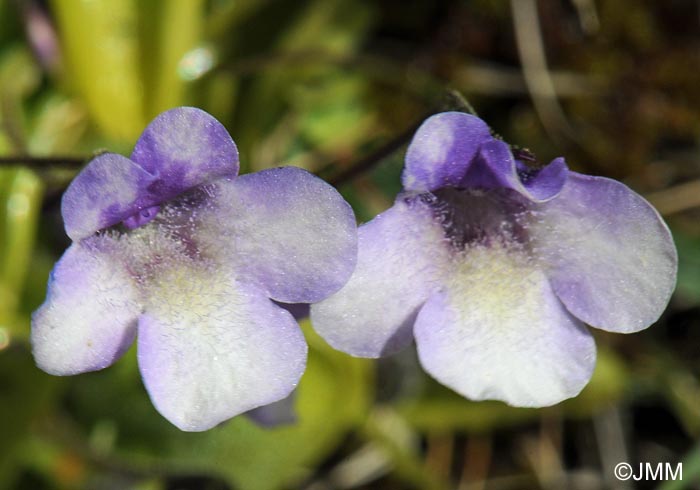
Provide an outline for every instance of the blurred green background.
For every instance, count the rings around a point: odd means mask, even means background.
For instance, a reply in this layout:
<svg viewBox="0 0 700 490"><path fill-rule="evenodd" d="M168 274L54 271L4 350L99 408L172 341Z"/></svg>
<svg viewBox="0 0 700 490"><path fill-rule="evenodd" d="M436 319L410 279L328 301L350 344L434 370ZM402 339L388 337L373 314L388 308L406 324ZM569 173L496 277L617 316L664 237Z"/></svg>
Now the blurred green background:
<svg viewBox="0 0 700 490"><path fill-rule="evenodd" d="M349 0L57 0L49 2L0 0L0 489L136 489L141 490L248 489L509 489L700 488L700 415L700 3L696 1L578 0L449 1ZM436 384L421 371L411 351L377 362L358 360L332 350L302 323L313 350L296 398L297 424L264 430L243 416L204 434L181 433L155 412L142 385L132 352L106 371L65 378L49 377L34 366L28 342L31 312L43 301L48 273L69 242L62 229L59 199L68 182L94 153L105 150L128 154L144 126L159 112L178 105L200 106L224 122L240 148L243 173L282 164L305 167L337 185L363 222L390 206L397 191L405 146L417 124L430 113L460 107L459 91L506 141L530 148L542 163L562 154L574 170L620 179L652 201L669 222L680 253L679 287L665 315L649 330L630 336L596 333L600 356L593 380L580 397L543 410L515 409L500 403L470 403ZM683 482L616 482L612 469L620 462L684 462Z"/></svg>

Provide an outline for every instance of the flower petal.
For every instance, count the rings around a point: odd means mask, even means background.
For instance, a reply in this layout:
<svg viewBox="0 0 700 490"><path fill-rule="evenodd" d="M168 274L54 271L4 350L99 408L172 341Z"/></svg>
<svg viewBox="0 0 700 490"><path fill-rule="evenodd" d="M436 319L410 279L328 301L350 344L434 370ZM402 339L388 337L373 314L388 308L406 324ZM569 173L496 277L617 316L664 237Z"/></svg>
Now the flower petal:
<svg viewBox="0 0 700 490"><path fill-rule="evenodd" d="M418 200L409 200L399 197L393 207L379 215L359 229L359 253L357 267L350 280L338 293L311 307L311 317L315 330L333 347L356 356L367 357L377 357L398 351L411 341L413 324L418 311L435 286L444 266L448 262L449 248L446 244L441 226L434 219L429 207Z"/></svg>
<svg viewBox="0 0 700 490"><path fill-rule="evenodd" d="M460 112L444 112L430 117L420 126L410 144L406 156L406 165L402 177L404 190L423 192L444 187L457 187L461 181L482 144L493 139L489 128L480 118Z"/></svg>
<svg viewBox="0 0 700 490"><path fill-rule="evenodd" d="M157 198L151 195L147 189L154 181L154 177L129 159L117 154L105 153L94 158L76 177L69 186L62 199L61 208L67 234L74 242L87 237L99 230L116 224L136 213L141 209L152 205L157 202Z"/></svg>
<svg viewBox="0 0 700 490"><path fill-rule="evenodd" d="M264 288L272 299L287 303L308 303L321 300L340 289L348 280L355 266L357 253L357 229L352 209L334 188L306 171L295 167L285 167L266 170L219 183L218 188L221 193L216 199L220 206L214 218L216 222L211 229L210 243L225 243L225 247L217 253L227 254L238 264L238 268Z"/></svg>
<svg viewBox="0 0 700 490"><path fill-rule="evenodd" d="M203 431L246 411L285 398L296 386L305 368L307 346L300 328L289 313L273 304L261 290L237 281L217 267L210 268L182 267L173 269L157 281L145 314L139 320L138 347L138 361L145 385L157 410L180 429L187 431Z"/></svg>
<svg viewBox="0 0 700 490"><path fill-rule="evenodd" d="M235 144L226 130L218 121L204 111L189 106L168 111L158 116L145 130L136 145L131 160L116 154L104 154L94 158L71 183L62 200L62 212L68 236L75 241L88 237L97 231L124 221L136 224L149 221L138 216L139 212L153 208L194 187L208 183L220 177L237 175L238 169L238 154ZM130 220L136 214L138 219Z"/></svg>
<svg viewBox="0 0 700 490"><path fill-rule="evenodd" d="M482 144L482 145L458 186L464 188L480 188L484 189L507 188L517 191L531 201L540 202L549 200L557 196L563 187L568 174L568 168L562 158L557 159L541 169L530 169L523 165L518 166L507 143L494 139Z"/></svg>
<svg viewBox="0 0 700 490"><path fill-rule="evenodd" d="M258 425L262 427L271 428L292 424L297 422L298 418L295 408L296 394L294 390L290 395L283 399L270 404L258 407L246 413L249 418Z"/></svg>
<svg viewBox="0 0 700 490"><path fill-rule="evenodd" d="M402 177L404 188L410 191L426 192L448 187L473 188L510 188L519 192L531 200L539 202L551 199L559 193L566 179L568 171L563 159L557 159L547 166L537 171L529 169L523 173L519 172L509 146L491 135L489 127L478 117L459 112L444 112L428 118L417 131L407 151L405 169Z"/></svg>
<svg viewBox="0 0 700 490"><path fill-rule="evenodd" d="M156 180L150 188L150 192L161 197L161 202L192 188L212 181L220 177L237 175L239 167L237 148L224 126L213 117L204 111L191 107L180 107L162 113L151 122L136 143L131 159L139 164L148 172L156 176Z"/></svg>
<svg viewBox="0 0 700 490"><path fill-rule="evenodd" d="M454 272L442 291L434 293L420 311L414 327L420 362L427 371L440 382L472 400L497 399L514 406L535 407L551 405L578 394L591 377L595 362L595 346L592 336L563 306L554 293L544 273L526 259L524 254L498 246L473 248L454 264Z"/></svg>
<svg viewBox="0 0 700 490"><path fill-rule="evenodd" d="M543 168L534 170L526 167L518 170L519 177L524 186L534 201L547 201L557 196L561 191L569 175L569 171L564 159L560 157L555 159Z"/></svg>
<svg viewBox="0 0 700 490"><path fill-rule="evenodd" d="M640 196L621 183L605 178L588 176L571 172L563 191L557 198L541 206L540 218L533 225L533 236L539 239L538 246L543 260L553 265L548 273L558 297L575 316L594 327L616 332L629 333L644 329L657 320L665 308L675 287L677 267L677 254L669 230L655 209Z"/></svg>
<svg viewBox="0 0 700 490"><path fill-rule="evenodd" d="M57 375L69 375L105 368L117 360L132 343L136 330L136 320L140 312L140 307L135 286L131 278L116 258L115 243L109 242L104 236L71 245L57 264L51 274L46 302L33 314L31 340L36 364L46 372Z"/></svg>

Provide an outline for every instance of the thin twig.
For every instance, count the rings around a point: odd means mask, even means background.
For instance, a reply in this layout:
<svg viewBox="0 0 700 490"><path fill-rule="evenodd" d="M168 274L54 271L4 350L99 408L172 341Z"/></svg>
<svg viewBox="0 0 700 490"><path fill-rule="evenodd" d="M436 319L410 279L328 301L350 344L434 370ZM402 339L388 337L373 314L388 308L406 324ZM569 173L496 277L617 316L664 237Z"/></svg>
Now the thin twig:
<svg viewBox="0 0 700 490"><path fill-rule="evenodd" d="M91 157L63 156L48 156L16 155L11 155L9 156L0 156L0 166L8 166L23 165L32 168L44 168L57 165L72 166L80 167Z"/></svg>
<svg viewBox="0 0 700 490"><path fill-rule="evenodd" d="M400 86L403 90L414 95L418 100L429 100L432 94L440 92L444 82L427 70L422 70L412 65L405 65L387 57L365 53L336 53L328 51L315 49L273 52L260 55L252 56L230 62L223 62L202 76L210 76L222 71L239 76L253 75L271 69L292 66L297 68L301 66L329 65L353 71L361 71L375 80L392 85Z"/></svg>
<svg viewBox="0 0 700 490"><path fill-rule="evenodd" d="M516 43L522 66L524 78L536 110L539 115L546 130L553 139L560 141L560 135L564 134L568 139L573 139L574 132L569 123L562 108L559 104L553 81L548 69L537 8L536 0L511 0L511 6Z"/></svg>
<svg viewBox="0 0 700 490"><path fill-rule="evenodd" d="M458 110L478 117L478 114L472 105L460 91L453 89L448 89L444 97L446 101L443 103L444 109L442 110Z"/></svg>
<svg viewBox="0 0 700 490"><path fill-rule="evenodd" d="M343 68L360 70L378 80L398 85L424 99L427 94L440 91L446 82L433 73L414 64L406 64L381 55L364 53L342 54L313 49L305 50L270 53L248 57L233 62L224 62L202 76L207 76L223 71L240 76L255 74L270 69L288 67L311 66L320 64L337 66ZM481 94L493 96L512 96L530 93L521 70L483 60L471 60L468 65L455 67L450 76L449 83L471 94ZM600 80L587 74L559 70L548 72L558 97L578 97L595 95L603 90Z"/></svg>
<svg viewBox="0 0 700 490"><path fill-rule="evenodd" d="M392 154L408 143L425 119L438 112L454 110L465 112L476 115L476 111L464 96L457 90L449 89L443 93L443 99L435 106L406 129L390 140L377 150L335 174L331 174L332 170L339 165L332 163L319 170L317 174L336 187L354 179L371 169Z"/></svg>
<svg viewBox="0 0 700 490"><path fill-rule="evenodd" d="M590 36L596 34L600 29L600 20L595 2L592 0L573 0L573 4L577 11L579 22L583 31Z"/></svg>
<svg viewBox="0 0 700 490"><path fill-rule="evenodd" d="M455 91L449 91L439 109L430 111L421 117L402 132L368 155L336 173L332 173L339 164L335 163L328 164L316 173L334 186L338 186L348 182L368 171L409 142L418 128L428 116L440 111L454 109L476 113L468 102ZM22 164L35 168L42 168L55 165L81 166L87 161L88 157L39 157L26 155L0 156L0 166Z"/></svg>
<svg viewBox="0 0 700 490"><path fill-rule="evenodd" d="M425 458L425 464L431 473L445 481L449 481L451 477L451 469L454 456L454 434L441 434L443 433L433 434L427 434L427 448Z"/></svg>
<svg viewBox="0 0 700 490"><path fill-rule="evenodd" d="M363 173L369 170L384 159L399 149L408 142L424 118L420 120L392 139L375 151L334 175L327 178L330 183L337 186L352 180ZM0 156L0 166L8 166L23 165L30 168L39 169L60 165L79 167L89 160L89 157L62 156L50 156L12 155L10 156ZM336 164L329 164L318 172L323 177L327 174L331 173L331 169L335 168Z"/></svg>
<svg viewBox="0 0 700 490"><path fill-rule="evenodd" d="M485 490L486 484L493 456L492 437L490 434L471 434L467 440L463 468L458 486L458 490Z"/></svg>
<svg viewBox="0 0 700 490"><path fill-rule="evenodd" d="M472 94L478 94L496 97L510 97L530 94L521 69L516 69L494 63L478 62L471 62L467 65L455 67L450 78L452 84ZM549 71L556 94L560 98L575 98L597 96L606 93L606 88L601 78L591 75L585 75L570 71Z"/></svg>
<svg viewBox="0 0 700 490"><path fill-rule="evenodd" d="M612 487L622 490L627 490L632 488L630 482L616 478L614 470L619 463L630 461L626 438L626 432L621 409L615 406L612 406L604 411L593 417L593 426L603 471L603 480Z"/></svg>
<svg viewBox="0 0 700 490"><path fill-rule="evenodd" d="M690 209L700 207L700 180L693 181L677 185L666 189L651 193L646 196L647 200L663 215L668 215L673 214Z"/></svg>
<svg viewBox="0 0 700 490"><path fill-rule="evenodd" d="M419 121L413 124L404 131L370 154L334 175L327 178L327 181L334 186L339 186L352 180L371 169L383 160L398 150L403 146L409 142L413 135L425 118L421 118ZM321 176L336 165L330 164L318 172Z"/></svg>

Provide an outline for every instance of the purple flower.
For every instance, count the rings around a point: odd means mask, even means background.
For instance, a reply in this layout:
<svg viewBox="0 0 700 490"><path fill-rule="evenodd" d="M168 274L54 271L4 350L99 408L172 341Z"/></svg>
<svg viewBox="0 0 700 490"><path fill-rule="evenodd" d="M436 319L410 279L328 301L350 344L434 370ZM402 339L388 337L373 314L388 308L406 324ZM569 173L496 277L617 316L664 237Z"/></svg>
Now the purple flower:
<svg viewBox="0 0 700 490"><path fill-rule="evenodd" d="M160 115L145 129L130 158L107 153L94 158L70 185L63 198L62 209L67 233L74 241L51 273L46 300L32 318L32 344L37 365L51 374L68 375L105 368L117 360L137 337L138 363L146 387L157 410L179 428L189 431L205 430L235 415L283 399L294 389L306 366L307 344L292 314L272 302L305 303L320 301L339 289L348 280L356 262L356 226L351 208L332 187L304 170L290 167L272 169L236 178L238 166L237 148L223 126L206 112L192 108L177 108Z"/></svg>
<svg viewBox="0 0 700 490"><path fill-rule="evenodd" d="M358 265L349 282L338 293L312 307L311 318L316 330L334 347L360 357L379 357L399 350L415 339L421 364L435 379L472 400L496 399L518 406L547 406L578 394L592 376L596 354L594 340L584 324L608 331L626 333L642 330L655 321L663 311L675 286L677 255L668 229L656 211L644 199L617 181L570 172L561 158L536 171L514 158L507 144L492 137L486 124L474 116L449 111L429 118L417 132L407 152L403 181L405 191L398 196L394 206L360 228Z"/></svg>

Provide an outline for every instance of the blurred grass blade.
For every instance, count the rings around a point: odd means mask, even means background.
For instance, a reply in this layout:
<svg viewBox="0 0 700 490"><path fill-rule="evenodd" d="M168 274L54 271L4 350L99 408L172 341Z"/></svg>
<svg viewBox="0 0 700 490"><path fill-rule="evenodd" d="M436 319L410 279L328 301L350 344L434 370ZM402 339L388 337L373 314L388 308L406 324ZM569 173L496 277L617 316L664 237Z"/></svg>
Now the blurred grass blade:
<svg viewBox="0 0 700 490"><path fill-rule="evenodd" d="M174 0L165 2L157 0L146 0L138 3L141 71L145 96L145 116L148 121L163 111L182 104L184 98L186 81L178 70L180 62L185 54L194 49L200 39L204 21L204 0Z"/></svg>
<svg viewBox="0 0 700 490"><path fill-rule="evenodd" d="M32 171L22 168L5 168L0 170L0 290L2 298L0 302L0 323L12 325L12 320L18 306L33 252L37 223L41 205L42 187L40 180Z"/></svg>
<svg viewBox="0 0 700 490"><path fill-rule="evenodd" d="M683 459L682 463L683 467L682 475L682 479L672 480L668 480L658 486L657 490L685 490L696 489L698 481L700 481L700 445L696 445Z"/></svg>
<svg viewBox="0 0 700 490"><path fill-rule="evenodd" d="M53 0L52 9L56 16L63 50L67 62L65 78L72 82L85 101L94 119L107 136L121 141L132 141L139 135L145 124L144 93L140 77L138 26L138 12L136 0L113 0L109 2L78 0Z"/></svg>

